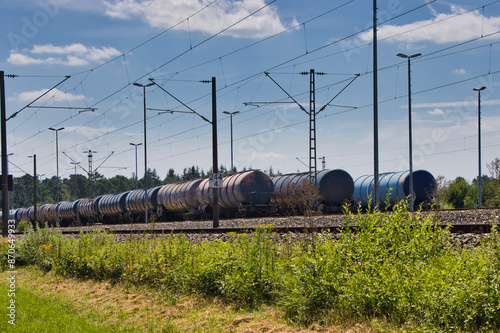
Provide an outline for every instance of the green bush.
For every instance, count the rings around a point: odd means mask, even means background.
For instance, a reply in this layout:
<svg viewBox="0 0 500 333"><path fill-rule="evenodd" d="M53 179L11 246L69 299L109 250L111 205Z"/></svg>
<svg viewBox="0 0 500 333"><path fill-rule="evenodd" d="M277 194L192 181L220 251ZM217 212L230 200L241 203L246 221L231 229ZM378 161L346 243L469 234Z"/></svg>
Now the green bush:
<svg viewBox="0 0 500 333"><path fill-rule="evenodd" d="M402 203L383 213L376 211L361 215L347 214L345 220L350 227L336 238L327 233L312 235L301 240L291 241L286 235L280 242L270 226L259 226L255 233L230 235L227 241L193 243L181 236L163 238L131 237L120 243L115 241L114 236L101 231L81 235L77 238L63 238L60 232L54 229L29 230L18 244L18 264L34 265L46 271L52 270L61 275L119 282L162 290L173 295L198 294L217 298L230 303L245 306L257 306L264 303L280 307L290 321L302 324L318 321L336 323L377 318L399 325L410 323L433 330L460 331L500 330L500 242L496 229L477 246L467 247L454 243L449 236L449 230L435 227L432 216L412 215L407 212L406 204ZM2 242L1 253L6 253L6 244Z"/></svg>
<svg viewBox="0 0 500 333"><path fill-rule="evenodd" d="M31 223L30 223L26 220L21 220L18 224L16 229L17 229L18 232L27 232L31 227L32 229Z"/></svg>

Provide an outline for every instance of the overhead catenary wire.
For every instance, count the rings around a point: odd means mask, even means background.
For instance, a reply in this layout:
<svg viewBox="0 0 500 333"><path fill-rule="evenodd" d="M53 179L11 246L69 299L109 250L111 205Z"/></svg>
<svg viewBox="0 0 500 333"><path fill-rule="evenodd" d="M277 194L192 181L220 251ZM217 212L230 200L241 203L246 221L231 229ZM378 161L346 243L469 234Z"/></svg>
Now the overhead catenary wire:
<svg viewBox="0 0 500 333"><path fill-rule="evenodd" d="M494 74L494 73L493 72L493 74Z"/></svg>

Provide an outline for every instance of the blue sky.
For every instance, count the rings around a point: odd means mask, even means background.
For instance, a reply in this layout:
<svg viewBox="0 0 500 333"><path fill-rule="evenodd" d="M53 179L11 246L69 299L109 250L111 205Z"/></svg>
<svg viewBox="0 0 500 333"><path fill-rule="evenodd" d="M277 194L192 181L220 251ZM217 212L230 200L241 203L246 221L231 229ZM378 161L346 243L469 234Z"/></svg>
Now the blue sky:
<svg viewBox="0 0 500 333"><path fill-rule="evenodd" d="M93 168L107 177L120 174L130 177L135 170L134 148L128 143L143 143L143 89L134 86L133 82L146 83L150 77L177 98L206 118L211 119L211 87L198 81L217 77L219 163L230 166L230 142L229 119L222 111L240 111L233 119L235 166L240 169L244 167L285 172L305 171L308 160L308 115L289 99L264 71L305 108L309 109L309 76L299 75L312 69L326 74L315 78L317 111L338 93L357 75L361 74L317 118L317 157L325 157L327 169L342 168L354 177L373 173L373 116L372 1L290 0L265 1L137 0L38 0L0 1L2 20L0 67L5 73L19 76L6 79L7 117L21 109L69 75L68 79L32 105L58 108L26 108L7 123L10 160L10 171L16 176L32 172L32 160L26 157L37 153L38 173L51 178L56 172L55 134L48 127L65 127L59 134L59 168L61 178L74 173L71 158L88 170L87 150L95 150ZM461 175L470 181L477 176L477 94L472 88L486 86L482 94L482 174L488 174L487 164L500 155L500 44L500 1L407 1L379 1L378 74L380 172L408 169L408 93L407 62L395 54L423 54L411 61L414 168L427 170L451 180ZM211 127L195 114L147 112L147 137L148 167L156 169L162 179L171 167L179 174L185 166L198 165L206 171L211 167ZM185 107L154 85L146 90L147 108L187 111ZM139 175L144 173L143 146L138 149ZM94 112L59 107L96 108ZM257 106L255 102L281 102Z"/></svg>

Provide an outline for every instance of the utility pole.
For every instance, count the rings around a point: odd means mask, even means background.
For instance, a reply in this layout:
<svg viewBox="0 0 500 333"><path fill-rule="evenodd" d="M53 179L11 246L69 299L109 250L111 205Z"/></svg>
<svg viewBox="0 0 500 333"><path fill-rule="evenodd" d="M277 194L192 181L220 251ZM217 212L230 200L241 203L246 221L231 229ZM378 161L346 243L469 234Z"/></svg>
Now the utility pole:
<svg viewBox="0 0 500 333"><path fill-rule="evenodd" d="M309 115L309 177L310 181L313 185L317 185L317 169L316 146L316 116L321 112L327 108L334 99L340 95L360 74L356 74L352 80L338 93L327 103L324 105L316 112L315 99L315 75L325 75L325 72L316 72L313 68L308 72L300 72L301 75L310 75L310 88L309 111L308 111L299 103L283 88L272 78L268 72L264 74L271 79L294 103L298 105L300 109ZM246 105L271 104L275 102L248 102L242 104Z"/></svg>
<svg viewBox="0 0 500 333"><path fill-rule="evenodd" d="M377 48L377 0L373 0L373 103L374 107L373 112L374 140L374 185L373 183L375 209L378 209L379 205L379 152L378 145L379 147L378 136L378 75Z"/></svg>
<svg viewBox="0 0 500 333"><path fill-rule="evenodd" d="M97 151L93 151L90 149L89 148L88 152L83 151L85 152L83 153L87 153L89 167L88 172L89 181L90 185L90 197L93 197L93 174L92 165L93 153L97 153Z"/></svg>
<svg viewBox="0 0 500 333"><path fill-rule="evenodd" d="M217 121L216 90L216 78L212 76L212 80L204 80L199 82L204 83L212 83L212 122L188 106L155 82L153 78L148 79L155 84L159 88L180 103L185 107L191 111L191 112L169 110L151 109L147 109L169 113L179 112L180 113L190 113L195 114L205 121L212 125L213 163L213 174L215 177L218 173L218 162L217 155L218 157L217 144ZM219 189L222 185L222 182L218 182L218 187L212 187L213 191L213 228L219 228Z"/></svg>
<svg viewBox="0 0 500 333"><path fill-rule="evenodd" d="M81 163L79 162L70 162L71 165L72 163L75 167L74 177L75 175L74 183L75 181L74 190L74 198L76 201L77 197L77 183L76 179L77 173L77 165Z"/></svg>
<svg viewBox="0 0 500 333"><path fill-rule="evenodd" d="M64 127L62 127L57 129L50 127L49 130L54 131L56 135L56 168L57 188L57 205L58 205L60 200L59 183L60 183L59 176L59 171L58 152L58 132L64 129ZM57 214L57 220L59 223L59 207L56 208Z"/></svg>
<svg viewBox="0 0 500 333"><path fill-rule="evenodd" d="M135 189L138 189L138 168L137 151L137 147L143 144L141 143L130 143L130 145L134 146L135 150Z"/></svg>
<svg viewBox="0 0 500 333"><path fill-rule="evenodd" d="M410 196L409 209L411 212L414 211L414 196L413 175L413 160L412 127L411 94L411 59L421 56L421 53L417 53L409 56L402 53L398 53L397 56L407 60L408 68L408 109L409 131L409 190Z"/></svg>
<svg viewBox="0 0 500 333"><path fill-rule="evenodd" d="M144 194L145 216L145 223L149 222L148 221L148 217L147 196L147 174L148 170L147 165L147 135L146 120L147 122L146 113L146 87L149 87L154 85L154 83L150 83L145 85L138 83L133 83L134 86L141 87L143 88L143 114L144 118L143 120L144 134L143 132L144 138L144 162L145 166L144 181Z"/></svg>
<svg viewBox="0 0 500 333"><path fill-rule="evenodd" d="M479 88L473 88L474 91L478 92L478 207L481 208L482 206L482 181L481 176L482 178L481 165L481 91L487 88L483 86Z"/></svg>
<svg viewBox="0 0 500 333"><path fill-rule="evenodd" d="M6 120L5 88L4 77L4 72L0 71L0 109L1 117L0 115L1 129L1 137L2 181L2 222L3 220L2 233L3 237L8 237L9 203L8 183L7 152Z"/></svg>
<svg viewBox="0 0 500 333"><path fill-rule="evenodd" d="M216 93L216 78L212 77L212 131L213 157L213 174L218 174L218 162L217 139L217 116ZM219 187L213 187L213 228L219 228ZM219 185L222 186L222 184Z"/></svg>
<svg viewBox="0 0 500 333"><path fill-rule="evenodd" d="M316 120L315 97L315 74L314 69L311 69L309 74L310 78L310 92L309 125L309 174L310 180L312 184L317 185L317 170L316 147ZM318 75L322 75L325 73L318 73Z"/></svg>
<svg viewBox="0 0 500 333"><path fill-rule="evenodd" d="M33 228L35 231L37 227L35 226L38 226L37 215L37 182L36 163L36 154L34 154L33 157L33 161L34 173L33 177L34 183L34 217Z"/></svg>
<svg viewBox="0 0 500 333"><path fill-rule="evenodd" d="M233 119L232 119L234 115L239 113L239 111L230 112L228 111L223 111L223 113L229 115L230 117L230 131L231 157L231 169L230 173L232 174L234 172L233 155Z"/></svg>

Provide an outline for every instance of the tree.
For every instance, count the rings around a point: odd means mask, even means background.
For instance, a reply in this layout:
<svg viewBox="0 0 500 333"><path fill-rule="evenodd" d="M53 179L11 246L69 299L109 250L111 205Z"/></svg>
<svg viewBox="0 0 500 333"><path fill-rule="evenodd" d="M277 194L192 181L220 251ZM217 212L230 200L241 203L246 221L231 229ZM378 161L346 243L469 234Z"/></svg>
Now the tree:
<svg viewBox="0 0 500 333"><path fill-rule="evenodd" d="M175 172L173 168L170 168L163 182L164 184L175 183L179 181L182 178L175 174Z"/></svg>
<svg viewBox="0 0 500 333"><path fill-rule="evenodd" d="M490 182L485 186L485 191L487 194L485 197L485 205L489 207L500 207L500 158L496 158L489 164L487 164L490 174L492 178Z"/></svg>
<svg viewBox="0 0 500 333"><path fill-rule="evenodd" d="M155 169L152 170L148 168L148 172L146 173L147 179L147 187L150 188L158 186L160 186L162 183ZM139 189L140 188L144 188L145 183L144 182L144 177L142 177L138 182ZM135 184L134 187L132 188L135 188Z"/></svg>
<svg viewBox="0 0 500 333"><path fill-rule="evenodd" d="M199 167L191 166L193 167L188 168L184 168L183 173L182 180L186 181L188 180L192 180L202 178L202 174L200 172Z"/></svg>
<svg viewBox="0 0 500 333"><path fill-rule="evenodd" d="M490 172L491 177L496 180L500 180L500 158L496 158L489 164L487 164L487 167Z"/></svg>
<svg viewBox="0 0 500 333"><path fill-rule="evenodd" d="M450 204L455 208L465 208L465 199L468 193L471 189L471 187L463 177L458 177L450 183L446 191L446 195L447 201Z"/></svg>
<svg viewBox="0 0 500 333"><path fill-rule="evenodd" d="M432 196L437 204L441 207L446 207L447 203L446 191L449 185L449 181L446 180L444 176L441 175L436 177L433 191Z"/></svg>

